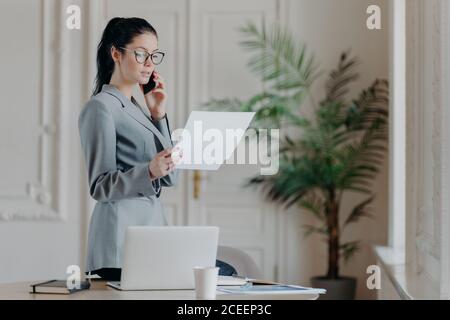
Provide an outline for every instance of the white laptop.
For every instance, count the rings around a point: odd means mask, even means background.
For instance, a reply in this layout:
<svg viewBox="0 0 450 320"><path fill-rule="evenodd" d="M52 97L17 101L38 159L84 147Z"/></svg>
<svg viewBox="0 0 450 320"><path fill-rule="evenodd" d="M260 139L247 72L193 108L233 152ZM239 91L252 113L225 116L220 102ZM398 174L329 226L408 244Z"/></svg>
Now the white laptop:
<svg viewBox="0 0 450 320"><path fill-rule="evenodd" d="M195 285L193 267L198 266L215 266L218 243L219 228L211 226L134 226L127 227L123 252L123 263L120 282L107 282L108 285L121 290L150 290L173 289L194 289Z"/></svg>

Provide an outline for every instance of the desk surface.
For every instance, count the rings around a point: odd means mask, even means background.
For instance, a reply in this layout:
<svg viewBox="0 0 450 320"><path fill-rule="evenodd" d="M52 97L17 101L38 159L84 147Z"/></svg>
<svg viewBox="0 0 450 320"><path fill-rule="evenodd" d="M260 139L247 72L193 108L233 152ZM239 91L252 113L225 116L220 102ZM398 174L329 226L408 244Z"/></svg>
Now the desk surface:
<svg viewBox="0 0 450 320"><path fill-rule="evenodd" d="M106 285L106 281L96 280L91 282L91 289L80 291L69 295L59 294L33 294L29 293L29 287L31 283L37 283L41 281L25 282L20 282L0 284L0 300L6 300L10 299L19 300L130 300L195 300L195 290L159 290L137 291L123 291L117 290ZM248 299L257 300L263 300L267 299L274 300L278 299L287 300L314 300L318 298L318 294L260 294L256 295L244 294L237 295L233 294L228 294L218 291L216 300L244 300Z"/></svg>

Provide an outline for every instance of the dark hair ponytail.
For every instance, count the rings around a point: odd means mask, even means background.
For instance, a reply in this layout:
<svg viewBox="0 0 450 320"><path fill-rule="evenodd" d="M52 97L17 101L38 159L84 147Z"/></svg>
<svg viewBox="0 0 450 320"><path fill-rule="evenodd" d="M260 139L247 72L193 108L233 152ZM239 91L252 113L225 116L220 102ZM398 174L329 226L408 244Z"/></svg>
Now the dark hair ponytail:
<svg viewBox="0 0 450 320"><path fill-rule="evenodd" d="M97 94L102 90L102 86L109 83L114 70L114 62L111 55L111 47L114 46L118 50L124 52L120 47L124 47L131 42L132 42L134 37L146 32L149 32L158 37L155 29L144 19L134 17L128 18L115 17L109 21L105 28L97 49L97 75L95 81L95 86L93 91L93 95Z"/></svg>

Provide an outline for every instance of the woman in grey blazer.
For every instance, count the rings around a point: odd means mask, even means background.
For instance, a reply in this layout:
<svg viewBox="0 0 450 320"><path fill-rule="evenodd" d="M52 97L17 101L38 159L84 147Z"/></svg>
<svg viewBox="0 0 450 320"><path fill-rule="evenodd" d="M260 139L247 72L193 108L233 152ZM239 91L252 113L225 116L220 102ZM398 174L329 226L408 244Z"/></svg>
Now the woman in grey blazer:
<svg viewBox="0 0 450 320"><path fill-rule="evenodd" d="M156 31L146 20L138 18L114 18L107 24L98 47L96 88L93 95L83 109L79 117L79 130L88 176L90 195L97 201L90 220L86 271L97 274L108 280L120 280L121 252L126 227L132 225L167 225L164 211L159 198L163 187L173 186L177 179L177 170L174 169L173 148L165 104L166 96L164 80L157 71L153 74L156 65L162 62L164 54L158 51L158 40ZM144 94L147 109L151 117L146 114L132 96L132 90L138 84ZM152 75L157 87L147 93L145 86Z"/></svg>

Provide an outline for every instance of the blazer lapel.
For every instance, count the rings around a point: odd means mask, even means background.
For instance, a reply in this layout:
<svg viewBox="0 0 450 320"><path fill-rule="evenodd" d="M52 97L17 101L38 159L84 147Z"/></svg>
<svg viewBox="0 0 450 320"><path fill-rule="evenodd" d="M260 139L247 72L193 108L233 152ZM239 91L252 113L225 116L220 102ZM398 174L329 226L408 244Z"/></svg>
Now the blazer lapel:
<svg viewBox="0 0 450 320"><path fill-rule="evenodd" d="M103 91L114 96L121 102L123 110L134 119L153 133L158 139L164 148L165 149L170 148L171 144L167 140L150 120L144 113L140 108L140 107L135 105L114 86L105 84L102 88L102 92Z"/></svg>

